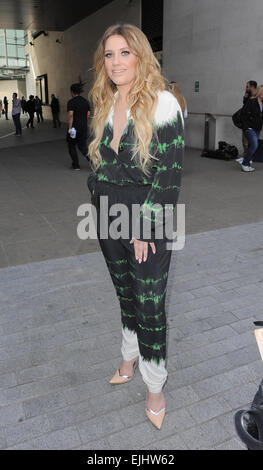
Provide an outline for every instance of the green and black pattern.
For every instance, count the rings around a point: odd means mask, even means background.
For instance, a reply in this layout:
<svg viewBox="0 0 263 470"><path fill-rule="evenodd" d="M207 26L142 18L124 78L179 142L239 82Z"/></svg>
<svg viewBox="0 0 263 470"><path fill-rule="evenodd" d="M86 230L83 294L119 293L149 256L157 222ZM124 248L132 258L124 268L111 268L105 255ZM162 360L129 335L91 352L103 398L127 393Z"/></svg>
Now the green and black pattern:
<svg viewBox="0 0 263 470"><path fill-rule="evenodd" d="M138 343L141 355L145 361L152 361L158 365L161 360L165 360L166 354L166 329L165 298L170 260L171 252L166 250L165 244L162 239L158 241L156 254L149 253L149 257L146 263L139 264L134 258L134 254L128 240L122 240L121 244L118 240L99 240L120 304L122 327L137 334Z"/></svg>
<svg viewBox="0 0 263 470"><path fill-rule="evenodd" d="M91 191L96 190L92 200L97 208L99 221L100 215L100 207L99 203L100 195L109 195L109 208L112 204L119 203L125 204L131 209L132 204L140 203L141 209L140 216L137 221L142 240L142 228L144 219L150 220L152 229L151 240L155 242L156 248L155 256L149 248L147 261L140 264L135 260L134 247L130 243L130 239L101 239L98 226L98 239L120 303L122 326L137 334L138 341L141 357L146 361L158 364L166 358L166 328L165 299L171 254L166 248L166 239L154 239L156 225L163 223L159 217L163 206L169 203L171 212L176 205L180 188L184 149L184 126L181 112L177 102L171 95L164 92L161 99L167 108L167 119L161 120L154 124L155 128L154 136L150 145L150 151L158 160L153 159L148 176L143 173L135 159L132 159L135 143L133 120L129 120L120 142L118 154L109 146L113 136L112 122L108 122L105 127L100 146L100 150L102 157L102 164L96 173L92 173L88 180L88 185ZM162 110L162 115L166 116L165 110ZM110 222L115 218L109 217ZM155 208L156 203L161 206Z"/></svg>

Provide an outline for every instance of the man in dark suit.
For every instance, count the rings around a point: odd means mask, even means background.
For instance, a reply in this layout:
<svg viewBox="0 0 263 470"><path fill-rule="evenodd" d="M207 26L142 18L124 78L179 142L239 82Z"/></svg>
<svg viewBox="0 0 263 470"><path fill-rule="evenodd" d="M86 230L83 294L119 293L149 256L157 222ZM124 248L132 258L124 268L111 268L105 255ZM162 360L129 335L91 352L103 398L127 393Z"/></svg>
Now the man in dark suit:
<svg viewBox="0 0 263 470"><path fill-rule="evenodd" d="M34 122L35 104L35 100L33 95L31 95L30 94L29 99L27 102L27 111L29 114L29 119L26 125L27 127L28 129L30 124L32 129L33 127L34 129L33 120Z"/></svg>
<svg viewBox="0 0 263 470"><path fill-rule="evenodd" d="M35 98L35 109L37 116L37 122L39 123L41 118L41 122L43 122L44 121L43 116L42 105L42 101L37 95Z"/></svg>

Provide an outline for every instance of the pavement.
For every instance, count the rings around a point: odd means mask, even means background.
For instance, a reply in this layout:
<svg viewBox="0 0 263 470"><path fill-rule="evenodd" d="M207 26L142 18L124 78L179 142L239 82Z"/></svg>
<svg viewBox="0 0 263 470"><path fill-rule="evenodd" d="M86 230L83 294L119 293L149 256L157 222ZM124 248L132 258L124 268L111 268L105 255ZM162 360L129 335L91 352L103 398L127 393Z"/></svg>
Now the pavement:
<svg viewBox="0 0 263 470"><path fill-rule="evenodd" d="M21 148L21 146L32 144L38 144L44 142L48 142L58 140L60 140L65 137L67 129L66 123L61 122L61 127L54 128L51 120L44 119L44 122L38 123L36 117L34 119L34 128L27 128L26 126L29 116L27 113L21 115L20 121L21 121L22 132L22 136L20 137L14 135L15 129L12 117L10 112L8 121L3 116L0 120L0 149L7 149L11 147L16 147Z"/></svg>
<svg viewBox="0 0 263 470"><path fill-rule="evenodd" d="M158 431L148 421L145 414L145 387L138 368L132 381L120 386L112 386L109 381L121 361L120 312L114 289L96 240L81 241L76 238L77 210L79 204L90 201L85 182L90 168L83 158L80 172L71 171L63 137L46 141L38 128L39 142L11 145L0 151L0 190L1 212L0 245L1 249L0 292L0 449L149 449L158 450L201 449L240 450L245 448L236 435L233 420L235 411L249 406L262 378L263 366L253 332L253 321L263 319L263 245L262 241L263 215L260 200L263 165L258 163L253 174L243 174L235 162L220 162L202 158L197 150L186 150L183 184L179 202L186 204L186 244L183 250L173 252L167 291L168 351L168 380L164 388L167 404L167 412L162 429Z"/></svg>

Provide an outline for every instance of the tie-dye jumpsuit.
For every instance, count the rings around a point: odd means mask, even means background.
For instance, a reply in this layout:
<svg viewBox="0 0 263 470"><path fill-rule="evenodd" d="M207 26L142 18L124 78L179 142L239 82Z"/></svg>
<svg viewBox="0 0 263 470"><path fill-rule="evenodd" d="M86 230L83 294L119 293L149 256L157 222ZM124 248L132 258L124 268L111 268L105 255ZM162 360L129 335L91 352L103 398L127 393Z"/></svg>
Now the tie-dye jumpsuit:
<svg viewBox="0 0 263 470"><path fill-rule="evenodd" d="M158 211L153 208L155 204L176 206L180 188L184 149L184 125L181 110L177 101L168 91L159 92L158 101L154 119L154 131L149 150L158 159L153 159L150 174L146 176L132 157L135 142L133 121L128 110L128 123L120 141L118 155L110 146L113 136L113 108L109 114L100 144L100 152L102 156L102 162L98 170L89 174L88 185L92 195L92 203L96 206L98 225L97 232L100 245L120 303L122 330L122 344L121 351L124 360L131 360L139 356L139 368L143 379L151 393L159 393L167 379L166 360L166 328L165 299L171 254L171 250L167 249L167 238L155 239L155 231L158 224ZM129 212L129 236L116 239L102 235L100 220L102 196L108 196L108 216L109 224L118 217L109 214L110 206L117 203L125 204ZM130 242L133 232L131 225L132 204L140 204L141 208L136 224L141 233L140 240L154 241L157 253L153 254L149 244L147 261L140 264L135 258L134 247ZM145 238L142 233L143 220L148 217L150 209L151 235ZM106 220L105 211L101 220Z"/></svg>

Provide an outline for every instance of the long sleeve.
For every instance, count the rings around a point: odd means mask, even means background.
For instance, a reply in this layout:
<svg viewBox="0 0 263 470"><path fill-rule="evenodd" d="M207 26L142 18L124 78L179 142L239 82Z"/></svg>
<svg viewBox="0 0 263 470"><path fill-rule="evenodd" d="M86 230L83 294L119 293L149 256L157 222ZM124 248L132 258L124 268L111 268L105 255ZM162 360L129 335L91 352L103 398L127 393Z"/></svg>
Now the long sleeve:
<svg viewBox="0 0 263 470"><path fill-rule="evenodd" d="M242 111L241 113L242 117L247 117L247 114L250 112L251 108L251 100L249 99L247 99L247 102L246 100L243 106Z"/></svg>
<svg viewBox="0 0 263 470"><path fill-rule="evenodd" d="M260 131L262 128L262 113L260 109L259 103L257 98L252 98L247 101L247 102L243 108L242 108L240 117L242 124L243 130L245 130L251 128L255 130L256 131Z"/></svg>
<svg viewBox="0 0 263 470"><path fill-rule="evenodd" d="M156 155L159 160L153 164L153 168L155 172L151 187L146 199L141 209L140 218L137 223L140 227L140 240L150 241L148 236L144 238L143 229L143 224L145 219L151 220L151 240L153 240L155 228L163 224L164 211L160 208L154 208L154 204L159 204L163 208L165 204L172 205L171 210L175 207L178 199L181 183L181 178L184 150L184 124L181 109L176 99L169 92L163 92L155 114L156 118L155 121L157 126L158 146L158 151Z"/></svg>
<svg viewBox="0 0 263 470"><path fill-rule="evenodd" d="M92 171L89 175L87 181L87 185L91 193L92 194L93 194L96 184L97 180L97 176L95 172Z"/></svg>

